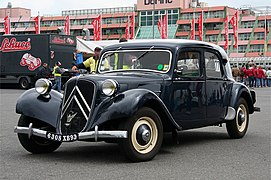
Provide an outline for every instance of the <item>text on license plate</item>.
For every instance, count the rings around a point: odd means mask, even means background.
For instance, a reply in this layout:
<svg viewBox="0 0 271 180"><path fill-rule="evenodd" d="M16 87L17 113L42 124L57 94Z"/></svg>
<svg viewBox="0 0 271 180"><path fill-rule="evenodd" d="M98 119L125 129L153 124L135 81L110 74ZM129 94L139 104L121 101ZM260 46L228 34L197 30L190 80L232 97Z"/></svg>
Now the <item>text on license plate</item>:
<svg viewBox="0 0 271 180"><path fill-rule="evenodd" d="M78 134L62 135L49 132L46 133L46 138L54 141L65 142L70 142L78 140Z"/></svg>

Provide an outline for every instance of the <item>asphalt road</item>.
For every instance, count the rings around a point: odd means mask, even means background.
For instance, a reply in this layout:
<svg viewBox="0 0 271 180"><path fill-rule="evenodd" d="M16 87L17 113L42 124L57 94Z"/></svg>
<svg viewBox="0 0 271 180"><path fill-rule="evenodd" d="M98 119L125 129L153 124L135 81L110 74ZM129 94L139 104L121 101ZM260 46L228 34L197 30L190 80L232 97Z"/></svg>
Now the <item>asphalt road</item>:
<svg viewBox="0 0 271 180"><path fill-rule="evenodd" d="M248 131L244 138L236 140L229 139L225 127L210 127L194 130L181 132L179 135L180 144L176 144L172 141L171 136L167 135L164 139L164 143L160 152L152 161L140 163L132 163L127 161L116 144L76 142L62 144L58 150L50 154L34 155L26 152L20 144L15 133L13 133L13 128L17 123L19 115L15 113L15 105L17 98L25 91L16 89L0 89L0 150L0 179L25 179L29 180L44 179L121 179L179 179L228 180L242 179L245 180L270 180L271 174L271 88L264 88L260 89L256 89L257 95L257 101L256 105L261 107L261 112L250 115L250 123Z"/></svg>

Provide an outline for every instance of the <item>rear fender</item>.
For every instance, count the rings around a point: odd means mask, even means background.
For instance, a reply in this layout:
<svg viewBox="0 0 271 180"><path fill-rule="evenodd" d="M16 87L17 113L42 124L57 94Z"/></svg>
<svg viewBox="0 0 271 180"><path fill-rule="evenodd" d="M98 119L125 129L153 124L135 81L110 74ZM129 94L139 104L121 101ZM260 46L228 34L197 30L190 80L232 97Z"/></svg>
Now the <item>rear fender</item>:
<svg viewBox="0 0 271 180"><path fill-rule="evenodd" d="M16 113L31 117L37 119L38 119L51 125L56 128L59 111L61 104L63 96L62 94L56 91L52 90L50 93L50 97L46 98L42 95L38 94L34 88L33 88L26 91L21 95L17 101L16 106Z"/></svg>
<svg viewBox="0 0 271 180"><path fill-rule="evenodd" d="M229 107L230 106L234 108L235 108L237 101L240 97L243 97L246 101L249 109L249 113L252 114L254 111L254 104L256 100L255 101L255 97L253 97L251 91L244 85L240 83L235 83L237 84L233 84L231 92L232 92L229 103Z"/></svg>
<svg viewBox="0 0 271 180"><path fill-rule="evenodd" d="M158 103L157 104L153 104L153 106L160 106L164 113L175 128L180 129L181 129L178 124L177 124L173 118L165 105L161 99L153 92L146 89L134 89L123 92L114 97L105 99L102 103L97 106L93 112L93 114L92 118L90 122L90 129L95 127L95 126L106 122L110 120L117 119L123 119L127 118L127 119L133 115L142 107L149 102L154 100Z"/></svg>

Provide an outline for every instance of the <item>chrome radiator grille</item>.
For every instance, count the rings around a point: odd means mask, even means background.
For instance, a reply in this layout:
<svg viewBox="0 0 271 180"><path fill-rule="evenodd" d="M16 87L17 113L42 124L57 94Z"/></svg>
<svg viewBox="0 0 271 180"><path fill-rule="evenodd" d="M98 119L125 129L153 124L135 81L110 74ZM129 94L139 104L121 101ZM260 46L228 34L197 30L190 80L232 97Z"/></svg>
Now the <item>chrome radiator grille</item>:
<svg viewBox="0 0 271 180"><path fill-rule="evenodd" d="M96 86L95 85L92 81L82 80L77 80L75 79L71 81L70 80L66 87L62 106L61 113L60 126L61 132L63 135L81 132L86 125L90 115L93 104L94 99L96 90Z"/></svg>

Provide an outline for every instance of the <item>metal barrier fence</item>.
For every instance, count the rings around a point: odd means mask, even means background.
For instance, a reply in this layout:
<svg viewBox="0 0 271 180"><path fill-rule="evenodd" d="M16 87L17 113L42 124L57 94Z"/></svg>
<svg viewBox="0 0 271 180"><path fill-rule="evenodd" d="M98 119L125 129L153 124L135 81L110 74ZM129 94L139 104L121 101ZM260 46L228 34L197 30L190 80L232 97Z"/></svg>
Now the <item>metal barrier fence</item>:
<svg viewBox="0 0 271 180"><path fill-rule="evenodd" d="M263 67L271 67L271 57L245 57L241 58L229 58L229 61L231 65L238 65L236 66L241 67L242 65L253 61L254 64L259 65Z"/></svg>

